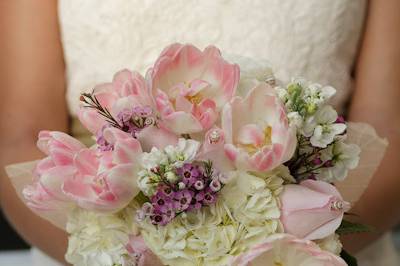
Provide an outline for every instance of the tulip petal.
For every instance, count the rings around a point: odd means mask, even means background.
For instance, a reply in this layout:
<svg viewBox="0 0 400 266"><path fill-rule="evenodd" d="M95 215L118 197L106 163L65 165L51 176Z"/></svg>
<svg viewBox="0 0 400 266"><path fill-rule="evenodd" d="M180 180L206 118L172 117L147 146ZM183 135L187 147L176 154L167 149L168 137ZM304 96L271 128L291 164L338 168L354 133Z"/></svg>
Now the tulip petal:
<svg viewBox="0 0 400 266"><path fill-rule="evenodd" d="M164 121L166 126L173 132L177 134L188 134L195 133L199 132L203 130L202 126L200 123L192 114L183 112L174 112L164 117L163 121Z"/></svg>
<svg viewBox="0 0 400 266"><path fill-rule="evenodd" d="M171 145L175 146L178 142L178 136L175 134L165 129L165 128L161 126L159 127L151 126L143 129L137 134L137 138L141 144L142 147L144 151L148 152L154 147L161 149L169 145Z"/></svg>

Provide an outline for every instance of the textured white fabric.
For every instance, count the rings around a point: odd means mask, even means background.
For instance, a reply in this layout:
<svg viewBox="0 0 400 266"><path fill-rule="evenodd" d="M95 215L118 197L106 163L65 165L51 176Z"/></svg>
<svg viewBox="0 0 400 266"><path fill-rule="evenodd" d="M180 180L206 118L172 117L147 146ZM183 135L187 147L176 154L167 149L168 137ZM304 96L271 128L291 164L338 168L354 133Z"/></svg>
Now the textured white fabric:
<svg viewBox="0 0 400 266"><path fill-rule="evenodd" d="M308 79L335 86L340 91L335 99L340 109L350 93L351 81L350 75L363 23L365 10L365 0L230 0L112 0L60 0L59 8L66 62L68 69L68 101L72 114L77 112L79 94L83 90L89 90L97 83L110 80L115 72L123 68L135 69L143 73L157 57L165 46L174 42L192 43L201 48L213 43L226 53L269 60L278 78L285 81L294 76L300 75Z"/></svg>
<svg viewBox="0 0 400 266"><path fill-rule="evenodd" d="M59 12L67 70L68 84L67 98L72 116L77 112L79 95L84 90L88 91L97 83L110 81L114 73L123 68L139 70L143 74L165 46L174 42L191 43L201 48L213 43L226 53L267 60L270 62L278 79L287 81L294 76L301 76L307 79L334 86L338 91L335 102L337 108L342 109L351 92L352 83L351 72L356 55L365 15L366 0L202 0L59 0ZM400 265L395 259L396 254L391 245L388 237L384 237L361 255L360 265ZM37 265L45 266L52 265L40 260Z"/></svg>

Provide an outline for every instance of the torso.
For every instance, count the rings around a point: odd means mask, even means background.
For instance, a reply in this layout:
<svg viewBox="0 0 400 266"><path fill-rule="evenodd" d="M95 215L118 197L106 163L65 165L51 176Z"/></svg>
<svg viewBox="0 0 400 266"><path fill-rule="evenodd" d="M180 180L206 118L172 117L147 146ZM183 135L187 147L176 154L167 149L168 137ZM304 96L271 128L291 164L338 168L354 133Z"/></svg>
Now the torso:
<svg viewBox="0 0 400 266"><path fill-rule="evenodd" d="M364 0L309 0L305 1L295 0L230 0L207 0L203 1L187 0L168 0L164 1L150 0L71 0L59 0L59 8L66 62L68 70L68 87L67 98L72 116L77 112L79 94L84 90L90 90L95 84L111 80L113 73L123 68L139 70L143 74L165 46L174 42L191 43L201 48L214 43L222 52L269 60L278 78L285 81L294 76L301 76L307 79L334 86L339 90L335 100L336 107L340 109L345 105L351 91L351 73L363 25L366 4Z"/></svg>

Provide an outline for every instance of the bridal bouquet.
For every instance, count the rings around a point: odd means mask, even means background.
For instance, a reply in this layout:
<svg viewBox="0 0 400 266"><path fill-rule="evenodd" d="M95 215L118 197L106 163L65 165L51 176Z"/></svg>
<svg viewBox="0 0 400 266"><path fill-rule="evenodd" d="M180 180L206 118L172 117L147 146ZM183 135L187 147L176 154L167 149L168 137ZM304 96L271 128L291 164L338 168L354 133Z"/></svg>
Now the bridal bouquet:
<svg viewBox="0 0 400 266"><path fill-rule="evenodd" d="M242 68L225 60L216 47L211 46L202 51L191 45L173 44L165 49L144 77L139 73L123 70L117 73L111 83L100 84L90 93L84 93L81 97L80 121L93 135L96 144L88 147L65 133L45 131L39 133L38 147L48 156L38 162L9 166L8 171L18 189L25 185L21 195L32 209L70 233L66 260L75 265L102 265L106 266L127 265L343 265L355 265L354 259L342 250L339 234L363 231L365 227L343 219L351 204L358 198L383 155L385 141L378 138L373 129L365 125L348 123L327 102L336 93L334 88L296 79L286 85L278 84L268 66L249 67L245 62ZM363 172L353 172L360 160L364 162ZM350 186L344 181L350 172ZM33 176L28 185L25 176Z"/></svg>

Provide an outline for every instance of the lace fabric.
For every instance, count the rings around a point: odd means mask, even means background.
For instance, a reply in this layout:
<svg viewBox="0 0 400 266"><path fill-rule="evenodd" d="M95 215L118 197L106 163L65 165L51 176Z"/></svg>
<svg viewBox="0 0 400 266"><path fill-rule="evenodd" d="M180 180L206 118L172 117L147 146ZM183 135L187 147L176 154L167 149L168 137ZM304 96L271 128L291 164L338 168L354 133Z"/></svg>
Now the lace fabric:
<svg viewBox="0 0 400 266"><path fill-rule="evenodd" d="M226 53L268 60L274 68L277 78L286 81L296 75L325 84L329 84L339 89L334 103L340 110L344 105L351 92L351 71L363 25L366 0L306 0L251 0L168 0L164 1L150 0L113 0L59 0L59 10L68 79L68 88L67 97L71 113L76 114L78 107L78 100L80 92L91 90L95 84L112 80L112 74L123 68L138 70L143 74L165 46L174 42L191 43L202 48L212 43Z"/></svg>

